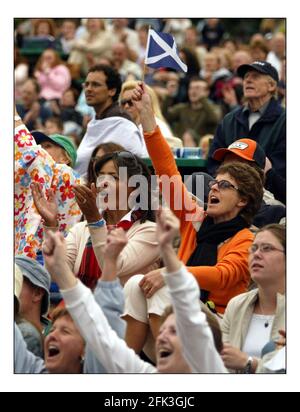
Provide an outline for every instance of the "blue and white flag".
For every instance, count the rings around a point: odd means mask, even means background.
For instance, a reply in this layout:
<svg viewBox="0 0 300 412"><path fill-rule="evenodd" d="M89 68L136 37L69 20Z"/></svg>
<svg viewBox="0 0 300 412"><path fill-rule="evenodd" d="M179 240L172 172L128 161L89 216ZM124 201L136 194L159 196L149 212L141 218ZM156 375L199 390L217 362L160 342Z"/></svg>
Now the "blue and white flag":
<svg viewBox="0 0 300 412"><path fill-rule="evenodd" d="M179 56L175 40L173 36L167 33L157 32L153 29L149 29L148 37L147 52L146 50L145 64L153 68L157 68L166 67L172 68L176 70L182 70L183 72L187 72L187 66L182 61Z"/></svg>

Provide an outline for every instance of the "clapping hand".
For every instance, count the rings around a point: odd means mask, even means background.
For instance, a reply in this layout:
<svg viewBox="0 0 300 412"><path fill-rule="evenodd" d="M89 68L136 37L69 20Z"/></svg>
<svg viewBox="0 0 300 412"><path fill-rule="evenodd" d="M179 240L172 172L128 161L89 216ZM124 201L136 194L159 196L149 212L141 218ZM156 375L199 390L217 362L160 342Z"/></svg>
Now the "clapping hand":
<svg viewBox="0 0 300 412"><path fill-rule="evenodd" d="M97 206L96 200L97 196L97 191L94 183L92 183L90 188L84 185L75 185L73 188L75 195L76 201L79 207L86 218L88 222L93 222L97 221L102 218Z"/></svg>
<svg viewBox="0 0 300 412"><path fill-rule="evenodd" d="M31 188L32 194L35 206L38 212L44 220L46 226L51 227L57 227L57 220L58 208L56 202L54 193L52 189L48 189L48 199L43 192L41 184L37 182L31 182Z"/></svg>

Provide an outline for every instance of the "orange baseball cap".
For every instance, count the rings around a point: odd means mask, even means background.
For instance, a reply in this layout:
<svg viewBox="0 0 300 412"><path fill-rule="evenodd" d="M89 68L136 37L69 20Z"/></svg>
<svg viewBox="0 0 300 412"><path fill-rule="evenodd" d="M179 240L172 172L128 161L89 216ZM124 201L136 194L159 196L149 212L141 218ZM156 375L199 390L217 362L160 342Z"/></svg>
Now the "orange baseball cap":
<svg viewBox="0 0 300 412"><path fill-rule="evenodd" d="M265 153L261 146L255 141L247 138L243 138L235 141L226 148L221 148L216 150L213 154L213 159L220 161L224 160L225 155L229 153L233 153L239 157L249 161L254 162L263 170L265 166L266 157Z"/></svg>

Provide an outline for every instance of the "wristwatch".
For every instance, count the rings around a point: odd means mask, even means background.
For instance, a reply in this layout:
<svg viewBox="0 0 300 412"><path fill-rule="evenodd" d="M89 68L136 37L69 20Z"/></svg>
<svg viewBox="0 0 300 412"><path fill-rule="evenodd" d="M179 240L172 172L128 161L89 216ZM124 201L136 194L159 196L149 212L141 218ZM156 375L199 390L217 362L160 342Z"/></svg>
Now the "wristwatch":
<svg viewBox="0 0 300 412"><path fill-rule="evenodd" d="M251 373L253 361L253 357L251 356L249 356L245 367L244 369L244 373L249 374Z"/></svg>

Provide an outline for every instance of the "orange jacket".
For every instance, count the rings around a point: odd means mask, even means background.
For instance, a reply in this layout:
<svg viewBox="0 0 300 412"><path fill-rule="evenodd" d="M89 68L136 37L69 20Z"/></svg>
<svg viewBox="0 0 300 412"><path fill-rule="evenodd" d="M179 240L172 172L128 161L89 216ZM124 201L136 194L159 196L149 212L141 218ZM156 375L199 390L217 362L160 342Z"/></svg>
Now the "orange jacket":
<svg viewBox="0 0 300 412"><path fill-rule="evenodd" d="M231 238L222 243L218 249L218 256L216 266L206 266L188 267L189 271L195 276L201 288L210 291L209 299L215 303L217 312L223 313L229 300L233 297L241 293L246 292L250 277L248 267L248 250L253 240L253 235L249 229L243 229ZM157 175L161 178L162 174L173 178L174 184L170 187L170 199L165 199L168 203L171 209L180 220L181 244L178 252L178 256L185 264L195 249L196 245L196 236L197 232L189 216L193 213L192 221L202 221L205 217L203 209L193 201L187 191L177 167L173 154L161 133L158 126L152 133L144 133L144 136L148 151ZM182 201L183 206L178 210Z"/></svg>

